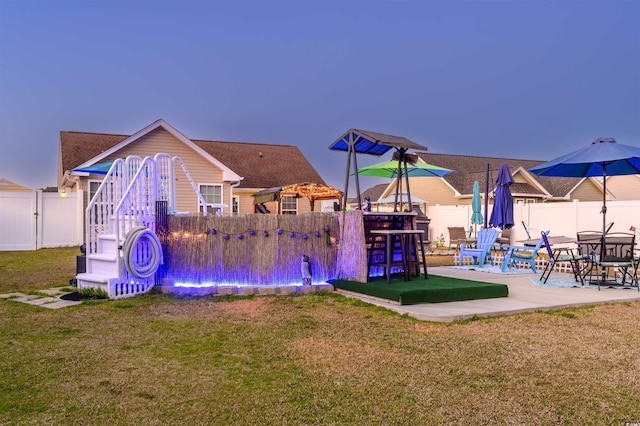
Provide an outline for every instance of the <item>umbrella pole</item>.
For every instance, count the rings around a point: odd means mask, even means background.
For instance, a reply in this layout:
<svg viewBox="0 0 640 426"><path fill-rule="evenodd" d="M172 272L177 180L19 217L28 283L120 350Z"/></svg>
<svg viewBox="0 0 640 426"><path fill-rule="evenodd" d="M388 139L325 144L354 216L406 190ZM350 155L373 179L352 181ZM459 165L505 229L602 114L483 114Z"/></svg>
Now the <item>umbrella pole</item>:
<svg viewBox="0 0 640 426"><path fill-rule="evenodd" d="M603 204L601 212L603 215L603 239L606 231L606 215L607 211L606 202L606 164L604 164L603 171Z"/></svg>
<svg viewBox="0 0 640 426"><path fill-rule="evenodd" d="M408 173L408 169L406 160L406 156L403 155L403 162L405 179L407 195L408 208L408 212L413 210L411 197L410 190L409 178Z"/></svg>
<svg viewBox="0 0 640 426"><path fill-rule="evenodd" d="M347 163L344 194L345 195L343 200L342 211L346 210L348 196L349 176L352 150L353 150L352 144L349 144L347 158ZM357 168L356 170L356 180L357 178Z"/></svg>
<svg viewBox="0 0 640 426"><path fill-rule="evenodd" d="M606 162L603 165L603 204L601 212L603 216L603 224L601 241L600 252L601 259L602 259L606 249L605 246L606 220L606 213L607 209L606 204ZM603 265L601 269L601 284L606 284L607 272L606 267Z"/></svg>
<svg viewBox="0 0 640 426"><path fill-rule="evenodd" d="M354 147L353 152L354 169L356 170L355 177L356 177L355 181L357 196L357 210L358 210L362 209L362 205L360 188L359 181L359 176L357 172L358 171L357 158L356 152Z"/></svg>
<svg viewBox="0 0 640 426"><path fill-rule="evenodd" d="M402 151L398 148L399 155L397 172L396 183L396 190L394 202L394 212L398 212L398 199L402 189ZM402 201L401 199L400 202Z"/></svg>
<svg viewBox="0 0 640 426"><path fill-rule="evenodd" d="M485 230L487 228L488 214L488 203L489 181L489 177L490 165L491 164L487 163L486 171L485 188L484 212L484 226Z"/></svg>

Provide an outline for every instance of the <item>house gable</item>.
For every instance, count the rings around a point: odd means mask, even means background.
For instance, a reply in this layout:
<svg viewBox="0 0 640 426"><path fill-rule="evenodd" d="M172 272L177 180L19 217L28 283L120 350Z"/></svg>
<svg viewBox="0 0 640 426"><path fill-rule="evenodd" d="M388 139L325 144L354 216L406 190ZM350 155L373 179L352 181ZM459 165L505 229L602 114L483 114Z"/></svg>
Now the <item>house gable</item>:
<svg viewBox="0 0 640 426"><path fill-rule="evenodd" d="M0 191L7 192L32 192L33 190L29 188L11 181L5 178L0 178Z"/></svg>
<svg viewBox="0 0 640 426"><path fill-rule="evenodd" d="M569 196L569 200L592 201L601 201L603 197L602 198L603 187L600 181L596 178L584 178L577 186L570 191ZM607 199L612 199L609 188L606 189L608 194Z"/></svg>
<svg viewBox="0 0 640 426"><path fill-rule="evenodd" d="M196 185L223 185L223 204L230 208L233 203L233 196L238 196L240 213L253 212L252 193L265 188L305 182L326 183L296 146L199 140L190 140L164 121L158 120L133 135L61 131L60 140L58 186L89 191L89 181L100 181L103 176L84 173L71 173L73 169L132 155L141 157L152 156L161 151L182 158ZM176 188L179 195L177 201L179 210L190 211L197 209L198 200L181 170L176 170L177 176ZM299 213L310 210L304 203L300 202Z"/></svg>
<svg viewBox="0 0 640 426"><path fill-rule="evenodd" d="M453 189L450 204L457 204L455 192L459 194L459 198L471 198L473 183L476 179L480 184L481 188L485 188L487 177L487 165L489 169L489 191L493 192L498 171L502 163L506 163L517 181L512 187L512 191L515 195L520 195L524 198L557 199L567 199L570 192L584 179L580 178L548 177L535 176L526 170L541 163L543 161L488 157L476 157L457 155L422 153L418 153L419 157L427 163L451 169L455 171L440 178L448 183Z"/></svg>
<svg viewBox="0 0 640 426"><path fill-rule="evenodd" d="M128 151L124 149L134 142L148 135L152 134L161 128L170 134L176 139L184 144L204 158L209 162L222 171L222 181L240 181L240 176L221 162L203 150L162 119L159 119L132 135L119 142L97 155L74 167L75 168L86 167L104 160L115 158L122 157L122 153ZM173 155L171 149L166 151L155 151L158 152L167 152Z"/></svg>
<svg viewBox="0 0 640 426"><path fill-rule="evenodd" d="M607 191L612 195L614 200L640 200L640 175L626 175L622 176L611 176L607 177Z"/></svg>

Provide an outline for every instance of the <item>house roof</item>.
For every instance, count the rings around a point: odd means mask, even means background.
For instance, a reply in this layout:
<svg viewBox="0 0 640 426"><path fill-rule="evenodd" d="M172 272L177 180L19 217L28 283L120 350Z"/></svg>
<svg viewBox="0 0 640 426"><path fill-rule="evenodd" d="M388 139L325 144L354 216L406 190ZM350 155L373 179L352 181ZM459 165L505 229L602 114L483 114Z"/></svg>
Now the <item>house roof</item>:
<svg viewBox="0 0 640 426"><path fill-rule="evenodd" d="M490 166L489 187L492 191L499 168L502 163L507 163L512 174L519 172L523 173L526 178L530 179L531 183L514 183L511 187L511 192L515 194L545 196L555 198L565 198L584 178L544 177L536 176L526 170L545 161L490 157L476 157L460 155L425 153L418 153L419 157L427 163L451 169L455 171L441 177L448 183L461 195L471 195L473 191L473 181L478 180L483 188L486 180L487 164Z"/></svg>
<svg viewBox="0 0 640 426"><path fill-rule="evenodd" d="M267 188L303 182L309 182L325 184L325 182L296 146L233 142L193 140L202 149L229 167L244 178L239 187L244 188Z"/></svg>
<svg viewBox="0 0 640 426"><path fill-rule="evenodd" d="M33 190L29 188L9 180L3 177L4 178L0 178L0 191L24 192L31 191Z"/></svg>
<svg viewBox="0 0 640 426"><path fill-rule="evenodd" d="M242 178L239 188L262 188L287 185L298 182L312 182L324 184L323 180L297 147L288 145L279 145L201 140L190 140L162 120L158 120L133 135L67 131L60 131L60 151L62 172L68 171L83 165L97 162L133 139L157 127L161 126L190 145L203 156L208 157L214 163L229 171L232 176L236 175Z"/></svg>
<svg viewBox="0 0 640 426"><path fill-rule="evenodd" d="M379 200L382 196L389 185L389 182L384 184L378 184L363 191L361 195L361 199L364 200L368 196L372 202ZM357 202L357 198L349 198L347 201L352 204Z"/></svg>

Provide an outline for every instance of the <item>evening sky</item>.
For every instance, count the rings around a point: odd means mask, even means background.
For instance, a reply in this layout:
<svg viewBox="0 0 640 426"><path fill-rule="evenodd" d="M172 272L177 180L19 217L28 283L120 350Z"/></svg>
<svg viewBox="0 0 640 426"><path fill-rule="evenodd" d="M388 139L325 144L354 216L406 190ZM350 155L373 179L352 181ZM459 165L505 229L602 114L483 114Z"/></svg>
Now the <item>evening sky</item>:
<svg viewBox="0 0 640 426"><path fill-rule="evenodd" d="M329 145L351 127L402 136L424 145L434 153L547 160L583 146L598 137L613 137L623 144L640 145L640 1L315 1L0 1L0 176L32 188L56 185L60 130L131 134L161 117L189 138L297 145L328 184L343 188L347 155L327 150ZM389 159L390 156L361 158L361 165Z"/></svg>

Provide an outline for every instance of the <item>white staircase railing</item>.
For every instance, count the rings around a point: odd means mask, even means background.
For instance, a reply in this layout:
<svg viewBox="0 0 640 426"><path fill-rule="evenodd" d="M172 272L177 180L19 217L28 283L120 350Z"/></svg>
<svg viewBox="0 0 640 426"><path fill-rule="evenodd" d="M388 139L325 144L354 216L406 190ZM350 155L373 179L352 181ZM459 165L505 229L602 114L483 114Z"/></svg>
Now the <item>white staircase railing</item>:
<svg viewBox="0 0 640 426"><path fill-rule="evenodd" d="M157 198L157 190L156 167L154 160L150 157L146 157L139 166L136 173L132 178L130 183L122 195L114 210L115 219L113 232L116 237L116 241L123 241L127 233L132 229L139 226L144 226L155 232L155 202Z"/></svg>
<svg viewBox="0 0 640 426"><path fill-rule="evenodd" d="M85 211L86 226L85 227L85 240L86 254L90 255L98 252L98 234L109 232L109 222L117 204L121 198L127 185L126 179L123 179L125 167L125 161L121 159L117 159L113 163L111 167L93 197L90 201Z"/></svg>
<svg viewBox="0 0 640 426"><path fill-rule="evenodd" d="M203 215L207 216L207 203L204 198L196 184L192 178L185 165L181 158L176 156L172 159L174 164L177 163L181 166L188 180L199 198L200 204L200 211ZM175 188L175 179L172 179L173 189L172 193L174 194L174 198L176 193ZM170 207L169 211L174 213L176 212L175 208L173 211ZM171 170L175 170L175 168L171 166ZM175 197L174 202L173 206L175 206Z"/></svg>
<svg viewBox="0 0 640 426"><path fill-rule="evenodd" d="M159 200L166 202L167 206L162 212L176 213L175 164L180 164L198 197L202 205L206 207L206 202L181 159L164 154L156 154L155 158L130 156L125 160L119 159L115 161L86 209L86 244L87 264L86 273L78 274L77 279L79 289L86 287L102 288L112 298L128 297L149 291L155 283L155 273L162 260L162 248L156 233L156 214Z"/></svg>

